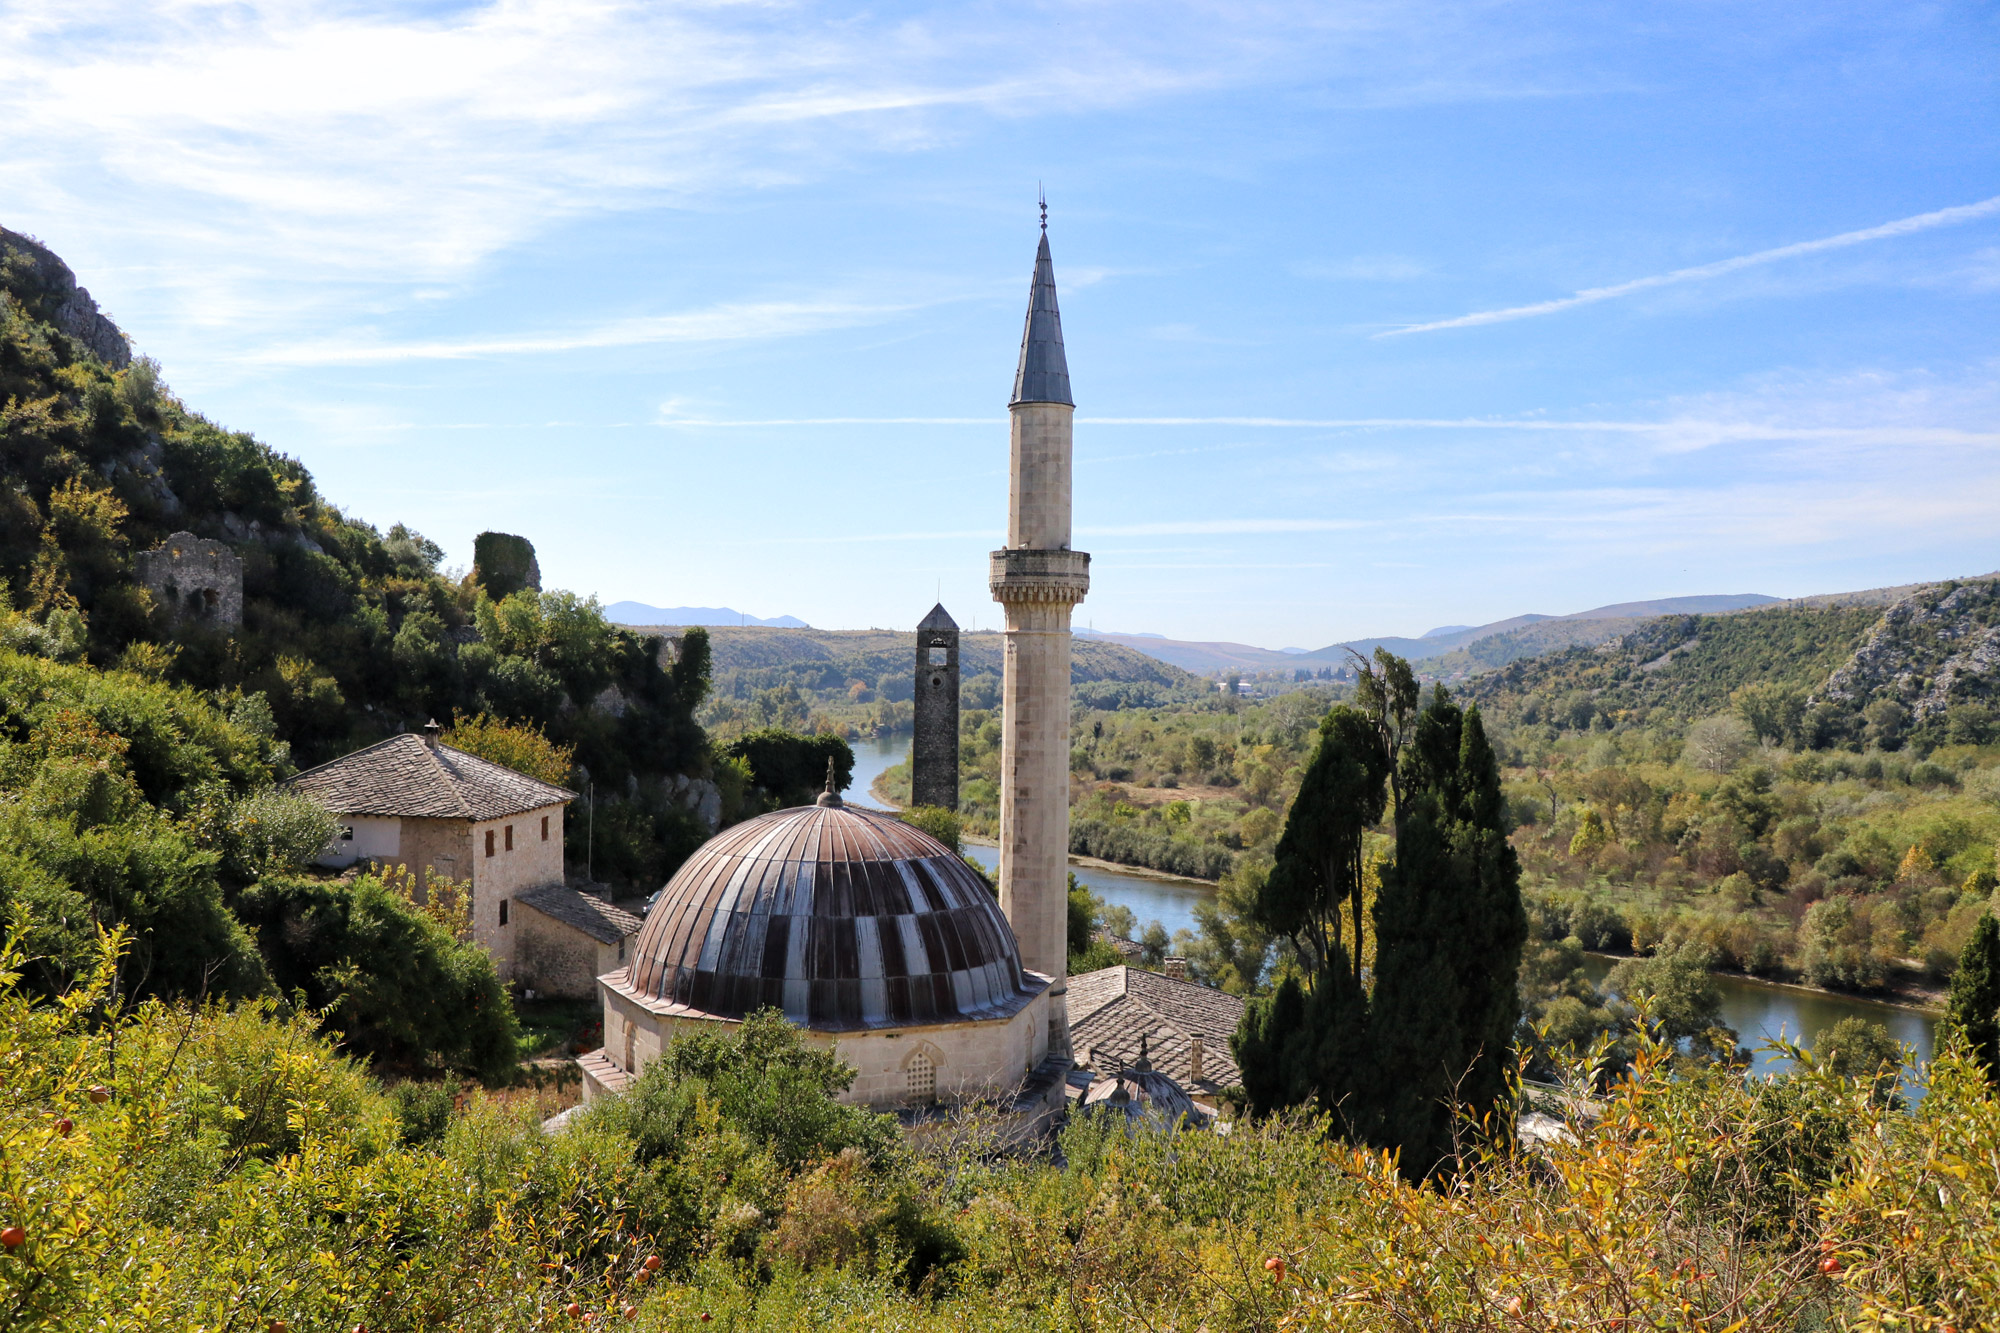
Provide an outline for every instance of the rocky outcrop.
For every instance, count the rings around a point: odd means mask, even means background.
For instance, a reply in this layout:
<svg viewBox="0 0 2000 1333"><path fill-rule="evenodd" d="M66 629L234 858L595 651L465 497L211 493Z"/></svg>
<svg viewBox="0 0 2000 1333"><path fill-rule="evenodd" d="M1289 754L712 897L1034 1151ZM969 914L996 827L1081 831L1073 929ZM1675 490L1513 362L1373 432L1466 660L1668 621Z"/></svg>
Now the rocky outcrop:
<svg viewBox="0 0 2000 1333"><path fill-rule="evenodd" d="M14 287L32 294L35 308L32 312L78 343L92 355L115 369L124 369L131 361L130 343L120 329L100 311L88 291L79 285L67 264L46 247L24 235L0 227L0 249L7 264L16 270Z"/></svg>
<svg viewBox="0 0 2000 1333"><path fill-rule="evenodd" d="M1909 707L1914 721L1920 722L1944 712L1951 704L1992 695L2000 685L2000 579L1986 578L1959 583L1924 586L1893 604L1848 661L1829 676L1813 701L1842 703L1857 707L1879 697L1893 699Z"/></svg>

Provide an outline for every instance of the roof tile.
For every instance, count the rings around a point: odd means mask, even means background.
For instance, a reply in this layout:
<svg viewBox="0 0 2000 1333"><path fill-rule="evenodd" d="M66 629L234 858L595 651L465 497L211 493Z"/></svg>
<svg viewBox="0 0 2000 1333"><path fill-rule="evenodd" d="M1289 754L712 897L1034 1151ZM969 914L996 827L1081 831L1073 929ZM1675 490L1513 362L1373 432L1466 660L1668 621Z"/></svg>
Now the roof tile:
<svg viewBox="0 0 2000 1333"><path fill-rule="evenodd" d="M574 799L577 794L441 743L432 746L416 734L406 732L301 773L286 782L288 788L313 798L335 814L486 820L520 814Z"/></svg>

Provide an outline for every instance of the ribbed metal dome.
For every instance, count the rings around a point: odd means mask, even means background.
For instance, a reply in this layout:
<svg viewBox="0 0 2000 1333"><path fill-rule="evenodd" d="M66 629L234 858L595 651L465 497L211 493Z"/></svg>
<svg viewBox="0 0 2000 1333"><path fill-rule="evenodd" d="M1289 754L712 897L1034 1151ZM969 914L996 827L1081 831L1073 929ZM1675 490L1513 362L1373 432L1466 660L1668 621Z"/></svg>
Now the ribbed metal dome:
<svg viewBox="0 0 2000 1333"><path fill-rule="evenodd" d="M728 828L701 847L669 881L637 938L625 984L640 996L712 1016L738 1018L759 1007L778 1006L794 1021L821 1031L903 1026L995 1017L1014 1011L1042 988L1022 972L1015 935L982 880L943 844L891 816L833 804L783 810Z"/></svg>

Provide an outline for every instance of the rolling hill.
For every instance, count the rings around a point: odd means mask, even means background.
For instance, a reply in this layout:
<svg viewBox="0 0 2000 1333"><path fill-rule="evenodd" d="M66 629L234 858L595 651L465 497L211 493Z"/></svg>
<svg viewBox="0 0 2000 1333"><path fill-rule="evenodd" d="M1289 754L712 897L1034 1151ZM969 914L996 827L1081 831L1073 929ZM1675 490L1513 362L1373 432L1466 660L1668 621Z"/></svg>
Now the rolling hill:
<svg viewBox="0 0 2000 1333"><path fill-rule="evenodd" d="M1273 650L1224 641L1180 641L1152 635L1078 631L1079 641L1087 637L1119 644L1195 673L1287 671L1348 666L1351 652L1369 656L1379 646L1413 662L1450 655L1491 638L1505 641L1483 653L1468 655L1445 676L1459 675L1573 643L1600 643L1631 630L1631 621L1675 614L1723 614L1773 603L1779 599L1757 594L1728 594L1677 597L1615 604L1566 615L1526 614L1478 626L1437 628L1418 638L1389 636L1352 640L1309 651Z"/></svg>

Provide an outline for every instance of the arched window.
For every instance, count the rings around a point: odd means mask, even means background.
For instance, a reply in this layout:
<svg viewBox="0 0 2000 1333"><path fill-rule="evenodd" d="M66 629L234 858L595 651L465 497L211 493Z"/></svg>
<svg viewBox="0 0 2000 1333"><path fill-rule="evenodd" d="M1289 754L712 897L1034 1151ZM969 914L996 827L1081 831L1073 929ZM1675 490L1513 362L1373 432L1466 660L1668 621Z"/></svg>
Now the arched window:
<svg viewBox="0 0 2000 1333"><path fill-rule="evenodd" d="M934 1063L926 1053L919 1051L907 1063L908 1092L911 1100L918 1103L929 1103L936 1099L936 1071Z"/></svg>

